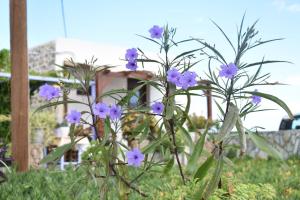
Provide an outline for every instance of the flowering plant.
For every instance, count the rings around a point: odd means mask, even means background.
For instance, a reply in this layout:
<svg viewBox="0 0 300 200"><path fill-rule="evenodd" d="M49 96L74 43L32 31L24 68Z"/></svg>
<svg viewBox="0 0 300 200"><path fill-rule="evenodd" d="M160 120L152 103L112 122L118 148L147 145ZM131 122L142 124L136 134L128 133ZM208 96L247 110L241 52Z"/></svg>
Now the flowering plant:
<svg viewBox="0 0 300 200"><path fill-rule="evenodd" d="M229 163L229 159L224 154L224 148L233 137L239 137L242 155L246 150L246 136L250 137L257 145L274 157L281 158L277 150L261 137L243 126L242 119L251 113L260 111L259 106L262 98L273 101L285 109L291 117L291 112L284 102L274 96L249 89L264 85L274 85L278 84L268 82L269 74L261 74L261 69L264 64L283 62L274 60L263 60L252 63L246 63L242 61L247 51L261 45L278 39L264 41L255 39L258 33L255 29L255 23L244 31L243 26L244 18L239 28L236 48L222 29L217 25L235 54L234 58L229 63L224 56L213 46L201 39L193 38L175 42L176 29L154 25L149 31L150 37L141 36L155 45L159 51L158 59L151 58L139 48L129 48L125 54L125 67L129 70L135 71L147 64L157 66L158 72L152 80L140 80L140 85L131 91L125 89L109 91L93 100L90 99L89 88L89 82L94 79L97 71L106 70L108 67L93 67L94 61L84 64L76 64L72 67L62 67L76 78L86 94L87 102L82 102L67 98L60 101L61 91L67 90L62 86L61 88L45 85L40 88L40 96L50 102L37 110L50 106L54 106L65 103L81 104L87 107L86 111L80 112L74 110L70 111L66 118L71 125L70 132L71 143L59 147L49 155L43 159L42 163L49 162L57 159L74 146L82 138L76 138L74 134L79 124L90 126L94 130L97 141L93 143L93 151L88 158L88 173L98 180L100 188L100 198L106 198L109 193L109 188L116 188L120 197L126 199L131 190L137 192L140 196L147 197L146 193L138 188L138 183L145 173L154 168L158 168L160 172L165 173L173 168L178 170L183 185L191 181L197 183L197 193L200 199L207 199L213 192L217 186L222 187L221 176L223 165ZM211 90L213 96L217 99L216 104L222 116L220 129L217 134L209 134L207 129L198 140L194 142L185 126L186 121L190 122L189 113L192 95L199 95L194 92L199 90ZM148 144L140 148L131 149L116 138L121 128L120 118L132 112L143 113L155 116L158 120L157 125L159 131ZM135 95L137 90L144 85L154 88L161 94L161 98L151 103L149 107L136 106L133 110L127 106L131 98ZM211 86L199 85L200 77L192 69L199 65L200 61L199 57L204 57L208 64L207 80ZM191 152L184 152L187 156L187 164L183 166L178 145L178 133L183 135L186 146L190 146ZM144 120L132 131L135 135L145 139L150 133L148 120ZM174 49L186 43L198 43L200 47L174 55ZM210 139L214 145L212 151L204 156L204 145L206 138ZM98 101L106 97L112 97L116 102L111 105ZM176 102L176 96L186 96L186 104L180 104ZM214 168L212 176L206 176L210 168ZM249 69L257 67L255 73L251 76ZM99 126L103 127L104 135L99 134ZM167 139L170 145L162 145ZM139 167L143 170L136 169L132 174L131 170ZM237 131L233 131L235 126Z"/></svg>

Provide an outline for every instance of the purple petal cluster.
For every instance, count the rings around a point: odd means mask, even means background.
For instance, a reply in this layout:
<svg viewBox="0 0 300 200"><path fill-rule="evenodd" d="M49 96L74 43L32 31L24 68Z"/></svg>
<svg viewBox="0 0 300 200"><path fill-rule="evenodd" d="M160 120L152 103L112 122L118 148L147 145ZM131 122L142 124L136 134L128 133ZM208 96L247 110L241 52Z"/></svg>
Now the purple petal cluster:
<svg viewBox="0 0 300 200"><path fill-rule="evenodd" d="M93 111L95 115L102 119L105 119L107 116L111 118L109 119L116 120L120 119L122 114L122 110L121 106L117 105L114 104L109 107L107 104L103 103L98 103L93 107Z"/></svg>
<svg viewBox="0 0 300 200"><path fill-rule="evenodd" d="M238 70L237 66L233 63L229 63L228 65L222 65L220 66L221 68L219 72L219 76L221 77L225 77L226 78L231 79L236 75Z"/></svg>
<svg viewBox="0 0 300 200"><path fill-rule="evenodd" d="M197 75L195 72L188 71L184 72L180 77L179 80L179 84L182 88L186 90L187 89L190 87L192 87L196 85L197 83L196 79Z"/></svg>
<svg viewBox="0 0 300 200"><path fill-rule="evenodd" d="M162 27L160 27L156 25L155 25L150 29L149 30L149 31L151 38L158 39L160 39L162 37L164 30L164 28Z"/></svg>
<svg viewBox="0 0 300 200"><path fill-rule="evenodd" d="M189 89L187 88L192 87L196 85L197 85L197 80L196 82L197 75L196 73L191 71L187 71L182 74L177 70L177 69L173 68L167 71L167 81L174 84L178 87L180 87L184 89Z"/></svg>
<svg viewBox="0 0 300 200"><path fill-rule="evenodd" d="M94 114L99 117L99 118L104 119L109 115L109 107L104 103L99 103L95 104L95 105L93 109Z"/></svg>
<svg viewBox="0 0 300 200"><path fill-rule="evenodd" d="M58 98L59 97L61 92L60 88L52 86L53 85L48 85L47 83L43 85L39 88L39 96L46 100L50 101L51 100L55 98Z"/></svg>
<svg viewBox="0 0 300 200"><path fill-rule="evenodd" d="M142 162L144 159L144 155L138 148L134 148L133 150L127 152L126 154L128 162L128 164L129 166L140 167L142 163Z"/></svg>
<svg viewBox="0 0 300 200"><path fill-rule="evenodd" d="M126 50L125 59L128 61L133 61L137 59L138 55L137 49L135 48L130 48L132 49L128 49Z"/></svg>
<svg viewBox="0 0 300 200"><path fill-rule="evenodd" d="M126 68L132 70L132 71L136 71L138 67L137 64L136 60L130 60L132 61L128 61L127 65L126 63Z"/></svg>
<svg viewBox="0 0 300 200"><path fill-rule="evenodd" d="M167 81L176 85L177 85L181 75L179 71L175 68L173 68L167 71Z"/></svg>
<svg viewBox="0 0 300 200"><path fill-rule="evenodd" d="M126 68L133 71L136 71L138 67L137 64L138 53L136 48L130 48L132 49L128 49L126 50L125 59L129 62L126 64Z"/></svg>
<svg viewBox="0 0 300 200"><path fill-rule="evenodd" d="M122 114L122 110L121 106L117 105L116 106L115 104L111 106L110 109L110 117L112 120L116 120L120 119Z"/></svg>
<svg viewBox="0 0 300 200"><path fill-rule="evenodd" d="M252 97L251 95L251 100L252 104L259 104L261 101L261 97L259 96L253 95ZM255 91L257 91L256 89Z"/></svg>
<svg viewBox="0 0 300 200"><path fill-rule="evenodd" d="M151 105L151 109L153 113L158 114L162 114L162 113L164 110L164 104L161 102L155 102L155 103Z"/></svg>
<svg viewBox="0 0 300 200"><path fill-rule="evenodd" d="M69 123L74 124L79 124L80 122L81 117L81 113L75 110L72 110L66 117L66 119Z"/></svg>

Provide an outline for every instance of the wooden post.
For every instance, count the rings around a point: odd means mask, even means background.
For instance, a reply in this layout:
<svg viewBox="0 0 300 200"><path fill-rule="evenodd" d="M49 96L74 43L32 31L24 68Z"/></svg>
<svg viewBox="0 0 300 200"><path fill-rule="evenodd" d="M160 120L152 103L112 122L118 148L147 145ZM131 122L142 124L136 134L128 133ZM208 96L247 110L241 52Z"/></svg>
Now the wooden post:
<svg viewBox="0 0 300 200"><path fill-rule="evenodd" d="M212 94L211 89L209 89L206 91L207 99L207 119L212 120ZM212 85L208 84L206 85L209 87Z"/></svg>
<svg viewBox="0 0 300 200"><path fill-rule="evenodd" d="M12 118L11 122L12 142L12 155L14 160L14 164L16 164L18 171L27 171L29 166L29 139L28 135L29 129L28 125L29 123L29 89L28 70L27 37L27 31L26 0L10 0L10 28L11 62L12 66L11 73L11 114Z"/></svg>
<svg viewBox="0 0 300 200"><path fill-rule="evenodd" d="M104 71L100 71L96 73L96 102L100 102L103 100L98 98L103 94L103 93L106 86L110 83L113 78L114 77L109 76L109 71L103 72ZM97 118L98 138L99 136L99 138L103 137L104 133L104 120Z"/></svg>

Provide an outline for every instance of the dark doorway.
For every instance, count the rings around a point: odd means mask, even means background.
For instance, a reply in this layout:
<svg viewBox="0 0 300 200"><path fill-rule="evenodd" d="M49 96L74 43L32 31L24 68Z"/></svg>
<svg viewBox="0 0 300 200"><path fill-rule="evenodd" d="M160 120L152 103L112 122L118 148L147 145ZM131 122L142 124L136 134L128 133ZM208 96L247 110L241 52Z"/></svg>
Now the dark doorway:
<svg viewBox="0 0 300 200"><path fill-rule="evenodd" d="M147 106L148 104L148 96L147 87L148 86L144 85L137 91L135 96L132 96L130 100L129 101L129 107L134 108L132 107L143 106ZM128 90L132 90L141 85L141 84L140 80L131 78L128 78L127 88Z"/></svg>

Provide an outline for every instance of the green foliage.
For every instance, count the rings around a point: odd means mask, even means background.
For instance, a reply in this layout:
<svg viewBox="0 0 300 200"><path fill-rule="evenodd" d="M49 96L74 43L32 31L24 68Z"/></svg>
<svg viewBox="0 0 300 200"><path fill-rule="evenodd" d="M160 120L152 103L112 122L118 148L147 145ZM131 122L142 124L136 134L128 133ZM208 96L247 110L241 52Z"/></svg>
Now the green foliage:
<svg viewBox="0 0 300 200"><path fill-rule="evenodd" d="M19 200L42 199L74 199L83 200L98 199L98 193L97 188L93 181L88 179L85 173L81 170L69 169L65 171L54 171L48 170L30 171L26 173L18 174L14 172L10 174L7 174L9 181L4 183L0 185L0 199L13 200Z"/></svg>
<svg viewBox="0 0 300 200"><path fill-rule="evenodd" d="M83 64L76 64L71 60L72 66L61 66L68 77L76 78L81 88L86 94L86 101L78 101L71 99L66 95L61 98L39 107L37 111L62 104L70 103L84 105L87 109L82 114L80 125L87 125L96 131L97 136L101 135L94 144L83 157L89 175L96 179L100 176L99 184L100 198L107 199L112 193L115 197L129 197L133 199L141 196L150 198L175 199L201 198L208 199L213 195L218 186L222 187L223 170L230 161L224 154L234 133L232 130L236 127L239 134L241 154L246 150L246 129L242 121L248 114L261 111L258 104L250 101L253 95L263 97L276 103L290 114L291 112L285 103L275 96L258 92L248 92L259 86L269 86L278 84L268 82L270 74L262 74L261 70L264 64L279 63L284 61L271 60L249 63L244 61L248 51L256 47L279 39L268 40L262 41L255 27L257 21L247 28L243 27L244 17L238 29L236 43L232 42L222 29L214 22L234 52L234 57L227 60L214 44L210 44L202 39L188 39L177 42L175 38L176 30L166 25L162 36L159 40L142 36L141 37L153 42L159 53L157 60L151 58L139 48L138 66L144 67L145 62L151 64L159 70L152 80L141 80L139 86L130 91L123 89L109 91L98 97L95 101L108 97L112 98L122 108L123 116L122 123L109 117L99 120L94 113L93 106L95 102L91 102L88 92L91 80L95 79L96 72L101 70L105 74L110 67L95 67L96 58ZM221 124L216 134L209 134L208 130L212 122L202 117L188 116L191 103L191 95L200 96L192 91L211 89L221 114L220 118ZM128 101L143 86L152 87L162 94L162 98L157 101L164 105L162 110L157 115L148 107L137 106L133 108L128 107ZM121 129L129 142L137 138L139 143L150 142L141 148L145 156L141 168L133 170L128 164L125 152L134 145L127 146L117 139L117 134ZM251 185L238 183L236 193L232 192L231 199L243 193L245 199L273 199L274 190L268 185ZM197 86L185 89L184 80L189 72L194 78L195 73L189 70L203 60L207 61L208 69L206 80L211 86ZM57 159L66 151L76 144L72 131L79 131L78 125L73 125L71 133L71 143L60 147L42 160L46 163ZM250 138L261 148L276 158L280 158L277 151L262 138L250 133ZM188 129L193 130L206 127L206 131L194 144L188 131L183 127L187 120ZM221 77L218 72L220 63L225 67L229 62L237 72L226 78ZM184 51L176 55L174 49L187 42L197 42L200 48ZM166 78L171 69L176 69L181 76L179 84L174 84ZM210 151L204 151L204 146L206 134L208 139L212 142L214 148ZM188 161L186 168L181 163L179 153L186 154ZM179 94L187 98L184 105L177 103L175 99ZM161 173L175 171L175 167L179 175L165 176ZM59 84L64 94L70 90L70 86ZM149 192L152 182L161 188L154 187L155 191ZM186 145L191 148L193 152L184 152ZM102 124L103 130L99 135L98 124ZM84 121L92 118L92 123ZM156 115L154 119L147 115ZM196 79L189 82L197 83ZM257 68L254 72L250 68ZM207 159L200 164L203 158ZM222 195L222 190L217 191ZM112 188L116 190L108 190Z"/></svg>
<svg viewBox="0 0 300 200"><path fill-rule="evenodd" d="M31 140L34 141L37 136L37 132L40 130L42 130L43 136L43 142L44 146L46 146L52 142L54 138L54 132L56 124L56 122L55 111L51 110L45 110L42 112L34 113L34 115L31 111L30 116L30 132Z"/></svg>
<svg viewBox="0 0 300 200"><path fill-rule="evenodd" d="M213 121L205 118L204 116L197 116L194 112L193 114L189 116L190 120L191 121L187 121L187 126L189 131L196 131L200 129L205 129L206 125L209 129L213 124Z"/></svg>
<svg viewBox="0 0 300 200"><path fill-rule="evenodd" d="M135 138L144 137L139 135L139 134L143 133L143 130L147 128L149 132L150 136L149 139L151 139L151 135L153 137L158 135L159 130L156 118L153 116L144 113L134 112L129 112L122 118L121 125L123 137L127 139L127 140L131 140Z"/></svg>
<svg viewBox="0 0 300 200"><path fill-rule="evenodd" d="M10 102L10 81L5 80L7 79L2 79L0 78L0 122L0 144L3 143L7 144L8 143L10 142L10 109L11 111Z"/></svg>
<svg viewBox="0 0 300 200"><path fill-rule="evenodd" d="M232 190L234 190L232 194L229 194L228 191L223 190L225 189L217 189L215 193L212 197L209 198L209 200L274 200L276 196L276 192L274 188L271 184L239 184Z"/></svg>
<svg viewBox="0 0 300 200"><path fill-rule="evenodd" d="M10 62L10 53L8 49L4 49L0 50L0 73L1 71L6 72L10 72L11 63Z"/></svg>
<svg viewBox="0 0 300 200"><path fill-rule="evenodd" d="M286 161L286 165L283 165L281 161L275 160L274 159L268 160L252 159L248 159L236 160L234 168L229 168L225 169L225 173L231 172L237 179L237 182L241 183L262 184L271 184L275 188L276 192L276 200L280 200L285 199L289 200L300 199L300 162L299 157L296 159L290 159Z"/></svg>
<svg viewBox="0 0 300 200"><path fill-rule="evenodd" d="M300 163L299 159L292 159L287 161L287 166L282 166L279 161L273 160L242 159L244 160L235 160L234 168L226 166L223 176L223 188L216 190L209 200L280 200L284 199L289 200L299 199L300 195L300 187L299 183L300 175ZM86 173L86 170L90 171L89 167L82 166L78 168L68 168L64 171L50 170L46 170L30 171L26 173L7 173L8 178L8 182L0 184L0 199L14 200L33 199L76 199L80 200L91 199L99 199L99 184L101 184L101 178L93 178ZM185 186L181 184L180 176L173 170L169 173L164 175L160 175L154 171L162 169L157 167L145 175L139 184L141 190L146 191L149 197L145 199L154 200L158 199L169 200L198 200L203 185L202 182L190 181ZM112 187L109 189L111 193L108 199L113 200L118 199L118 195L113 186L113 181L109 181ZM142 169L129 168L128 177L133 177L142 172ZM138 200L143 198L134 192L128 190L128 199L133 200ZM95 148L93 152L97 152Z"/></svg>

